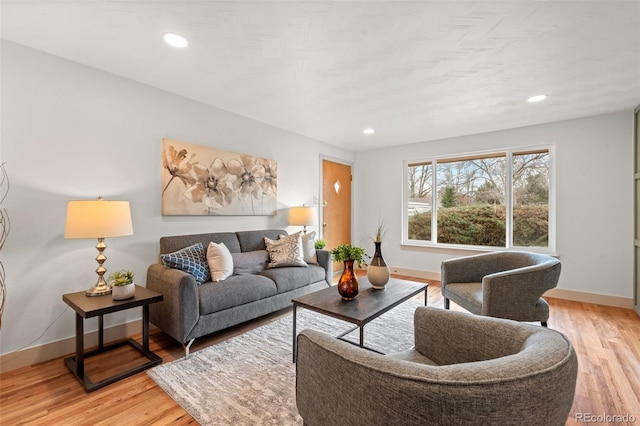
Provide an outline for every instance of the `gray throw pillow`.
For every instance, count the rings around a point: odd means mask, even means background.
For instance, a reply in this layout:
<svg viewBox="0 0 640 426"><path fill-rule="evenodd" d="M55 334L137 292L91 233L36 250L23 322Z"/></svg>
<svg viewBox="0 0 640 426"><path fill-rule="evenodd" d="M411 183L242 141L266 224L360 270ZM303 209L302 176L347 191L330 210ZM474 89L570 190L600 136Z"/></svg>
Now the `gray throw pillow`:
<svg viewBox="0 0 640 426"><path fill-rule="evenodd" d="M266 269L266 265L269 258L267 250L255 250L257 251L252 251L240 253L232 253L231 255L233 259L233 275L250 274L255 274Z"/></svg>

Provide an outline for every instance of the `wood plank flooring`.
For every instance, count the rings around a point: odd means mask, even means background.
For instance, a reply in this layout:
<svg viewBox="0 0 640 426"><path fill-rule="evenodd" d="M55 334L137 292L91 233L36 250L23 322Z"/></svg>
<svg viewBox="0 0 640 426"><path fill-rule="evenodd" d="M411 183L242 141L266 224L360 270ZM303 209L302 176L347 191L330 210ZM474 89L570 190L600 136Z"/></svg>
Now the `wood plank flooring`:
<svg viewBox="0 0 640 426"><path fill-rule="evenodd" d="M198 423L160 389L144 372L88 394L83 389L60 358L54 360L4 373L0 377L0 425L194 425ZM579 361L579 371L575 399L567 424L581 424L580 417L606 415L635 416L635 424L640 424L640 317L631 310L549 298L551 309L550 327L566 334L575 347ZM287 309L195 341L192 351L204 348L291 314ZM100 359L90 358L87 364L93 378L109 375L131 357L136 358L136 352L124 346L121 353L110 353ZM150 340L151 349L167 362L183 357L183 347L159 330L152 330ZM438 282L397 276L402 279L429 282L428 301L429 306L443 307L443 301ZM463 310L452 303L452 310Z"/></svg>

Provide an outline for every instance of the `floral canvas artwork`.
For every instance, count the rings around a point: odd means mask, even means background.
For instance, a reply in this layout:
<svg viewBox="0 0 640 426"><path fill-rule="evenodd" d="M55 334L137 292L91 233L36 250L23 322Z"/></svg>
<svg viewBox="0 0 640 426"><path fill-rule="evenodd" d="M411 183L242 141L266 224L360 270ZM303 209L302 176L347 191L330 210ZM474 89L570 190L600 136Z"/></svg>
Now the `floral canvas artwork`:
<svg viewBox="0 0 640 426"><path fill-rule="evenodd" d="M277 165L276 161L163 138L162 145L163 166L162 171L162 215L275 215L277 207Z"/></svg>

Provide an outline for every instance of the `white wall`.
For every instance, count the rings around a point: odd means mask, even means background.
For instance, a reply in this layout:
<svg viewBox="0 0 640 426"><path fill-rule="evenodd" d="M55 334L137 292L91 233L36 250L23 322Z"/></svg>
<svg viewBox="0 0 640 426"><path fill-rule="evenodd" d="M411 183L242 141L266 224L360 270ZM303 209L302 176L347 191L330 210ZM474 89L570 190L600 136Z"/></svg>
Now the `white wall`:
<svg viewBox="0 0 640 426"><path fill-rule="evenodd" d="M312 202L319 189L319 157L323 155L354 161L353 153L178 96L3 40L1 47L2 120L1 137L2 154L11 180L11 189L5 204L11 219L11 231L1 257L6 268L7 300L0 333L1 353L6 354L29 345L36 346L74 336L74 314L69 308L40 339L34 342L65 309L61 294L85 290L96 282L96 240L64 240L63 235L67 201L74 199L92 199L100 195L107 199L129 200L131 204L134 236L108 239L105 266L110 271L129 267L137 274L136 281L144 286L147 266L158 259L158 238L163 235L283 227L287 227L285 211L273 216L195 217L161 217L161 141L162 137L273 159L278 162L278 208ZM141 316L138 309L105 316L105 326L134 320ZM85 331L96 330L96 319L85 322Z"/></svg>
<svg viewBox="0 0 640 426"><path fill-rule="evenodd" d="M515 129L356 153L355 228L356 242L373 251L372 237L380 217L388 227L387 237L383 245L383 256L392 267L440 273L440 263L445 259L470 254L464 251L401 246L403 160L416 160L436 156L449 155L509 147L553 144L556 148L557 194L557 251L563 264L559 289L631 298L633 290L632 228L633 224L632 193L632 152L633 110L617 113Z"/></svg>
<svg viewBox="0 0 640 426"><path fill-rule="evenodd" d="M521 145L554 143L557 147L558 251L563 264L560 288L624 297L632 297L632 183L632 111L517 129L371 151L353 153L205 105L3 40L1 46L2 121L0 147L11 181L11 190L5 203L11 218L11 233L1 255L5 266L8 297L0 333L0 354L72 337L74 333L74 314L62 301L62 294L87 289L96 281L95 240L64 240L63 233L67 200L102 197L131 201L135 235L107 240L107 270L130 268L136 272L138 282L144 284L147 265L157 260L159 237L163 235L287 226L283 212L273 217L161 217L160 210L161 139L165 137L278 160L280 208L311 202L318 195L320 155L354 162L354 242L373 249L372 236L381 217L389 228L382 252L390 265L399 268L438 272L441 260L467 253L400 246L401 234L403 160ZM105 317L106 326L136 320L140 315L137 309ZM86 321L86 331L96 330L96 320ZM44 330L60 316L48 331Z"/></svg>

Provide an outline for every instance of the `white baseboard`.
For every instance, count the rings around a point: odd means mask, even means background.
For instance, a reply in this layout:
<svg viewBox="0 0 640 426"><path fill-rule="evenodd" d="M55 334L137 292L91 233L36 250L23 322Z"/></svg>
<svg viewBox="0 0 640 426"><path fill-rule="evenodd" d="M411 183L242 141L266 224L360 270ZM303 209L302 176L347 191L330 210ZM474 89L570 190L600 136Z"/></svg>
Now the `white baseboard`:
<svg viewBox="0 0 640 426"><path fill-rule="evenodd" d="M633 309L633 299L624 297L582 292L578 291L555 288L547 291L544 295L549 297L580 302L623 308L628 309Z"/></svg>
<svg viewBox="0 0 640 426"><path fill-rule="evenodd" d="M404 275L407 276L417 278L435 280L440 281L440 273L410 269L394 267L389 267L392 274Z"/></svg>
<svg viewBox="0 0 640 426"><path fill-rule="evenodd" d="M0 373L2 373L19 368L36 364L60 357L75 354L75 336L70 338L48 343L38 346L32 347L0 356ZM142 327L142 321L141 319L118 325L104 329L104 342L107 343L128 337L129 336L141 333ZM98 332L96 331L85 333L84 340L85 348L97 347L98 343Z"/></svg>

